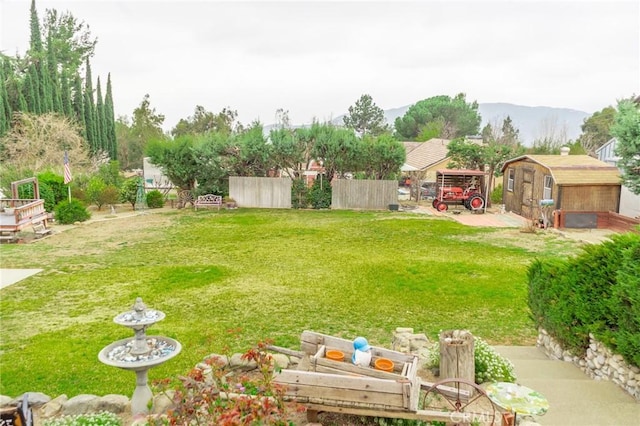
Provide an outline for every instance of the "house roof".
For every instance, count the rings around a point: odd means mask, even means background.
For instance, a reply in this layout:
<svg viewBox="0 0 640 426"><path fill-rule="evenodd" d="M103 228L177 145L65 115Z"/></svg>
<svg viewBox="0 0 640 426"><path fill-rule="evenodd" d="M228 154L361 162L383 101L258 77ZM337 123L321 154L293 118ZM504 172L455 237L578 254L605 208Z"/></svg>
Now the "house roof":
<svg viewBox="0 0 640 426"><path fill-rule="evenodd" d="M502 168L503 173L511 164L522 161L537 163L548 169L557 185L589 185L594 184L617 185L621 185L620 175L617 168L587 155L524 155L507 161Z"/></svg>
<svg viewBox="0 0 640 426"><path fill-rule="evenodd" d="M406 164L410 166L414 167L418 170L423 170L446 159L448 152L447 146L451 140L446 139L433 138L424 142L403 142L407 153L406 156Z"/></svg>

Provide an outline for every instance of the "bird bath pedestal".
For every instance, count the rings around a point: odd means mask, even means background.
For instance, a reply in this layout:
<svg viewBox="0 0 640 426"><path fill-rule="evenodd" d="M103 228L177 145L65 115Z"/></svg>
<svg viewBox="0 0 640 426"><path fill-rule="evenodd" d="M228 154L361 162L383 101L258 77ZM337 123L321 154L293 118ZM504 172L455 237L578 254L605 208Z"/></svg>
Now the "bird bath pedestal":
<svg viewBox="0 0 640 426"><path fill-rule="evenodd" d="M153 395L148 385L148 370L167 361L180 353L181 345L176 340L160 336L146 336L146 328L165 318L164 312L145 308L147 307L138 296L132 310L117 315L114 319L115 323L133 329L136 337L119 340L103 348L98 355L99 360L104 364L136 372L136 386L131 401L132 415L148 414L148 404Z"/></svg>

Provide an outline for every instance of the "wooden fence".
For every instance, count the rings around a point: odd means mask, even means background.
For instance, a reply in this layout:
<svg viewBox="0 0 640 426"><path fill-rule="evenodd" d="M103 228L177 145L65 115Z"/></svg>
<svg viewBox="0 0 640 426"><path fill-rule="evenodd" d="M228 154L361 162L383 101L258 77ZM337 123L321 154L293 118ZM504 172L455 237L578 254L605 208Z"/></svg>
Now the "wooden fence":
<svg viewBox="0 0 640 426"><path fill-rule="evenodd" d="M229 178L229 191L230 197L236 201L237 205L241 207L262 208L291 208L291 188L292 182L290 178L245 177L232 177Z"/></svg>
<svg viewBox="0 0 640 426"><path fill-rule="evenodd" d="M332 209L351 209L374 210L385 210L390 208L390 205L398 205L398 182L394 180L355 180L339 179L332 181Z"/></svg>
<svg viewBox="0 0 640 426"><path fill-rule="evenodd" d="M332 209L385 210L398 205L398 183L394 180L352 180L340 179L332 181ZM290 178L242 177L229 177L229 191L230 195L240 207L263 208L291 208L291 190L292 182Z"/></svg>

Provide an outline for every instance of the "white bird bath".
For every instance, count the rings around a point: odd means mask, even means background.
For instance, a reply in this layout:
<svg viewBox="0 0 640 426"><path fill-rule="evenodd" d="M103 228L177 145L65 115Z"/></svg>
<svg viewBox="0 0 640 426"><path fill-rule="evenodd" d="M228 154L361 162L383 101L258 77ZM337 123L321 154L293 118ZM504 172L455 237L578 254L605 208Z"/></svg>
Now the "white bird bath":
<svg viewBox="0 0 640 426"><path fill-rule="evenodd" d="M165 318L164 312L145 308L147 307L138 296L132 310L117 315L114 319L115 323L133 329L136 337L119 340L103 348L98 355L99 360L104 364L136 372L136 386L131 401L132 415L148 414L148 404L153 396L148 384L148 370L167 361L180 353L182 344L173 339L160 336L146 336L146 328Z"/></svg>

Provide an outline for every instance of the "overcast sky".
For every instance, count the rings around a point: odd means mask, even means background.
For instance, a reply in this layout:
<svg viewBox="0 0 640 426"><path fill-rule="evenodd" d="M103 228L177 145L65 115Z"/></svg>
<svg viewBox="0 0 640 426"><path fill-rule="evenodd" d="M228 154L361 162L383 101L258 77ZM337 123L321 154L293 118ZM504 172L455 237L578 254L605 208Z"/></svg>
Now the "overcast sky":
<svg viewBox="0 0 640 426"><path fill-rule="evenodd" d="M346 112L362 94L368 93L383 110L404 106L432 96L466 93L468 101L514 103L519 105L565 107L592 113L640 91L640 2L636 1L422 1L404 2L326 1L296 2L242 1L228 2L209 0L194 1L92 0L60 1L36 0L40 20L48 9L71 12L78 20L86 22L98 43L91 64L94 81L99 75L105 90L107 74L111 73L116 116L131 115L147 93L156 112L166 115L165 130L171 129L179 120L193 114L196 104L216 113L226 106L237 111L243 124L258 119L264 124L274 123L277 108L287 109L294 124L331 119ZM0 0L0 49L6 54L24 53L28 49L30 0Z"/></svg>

